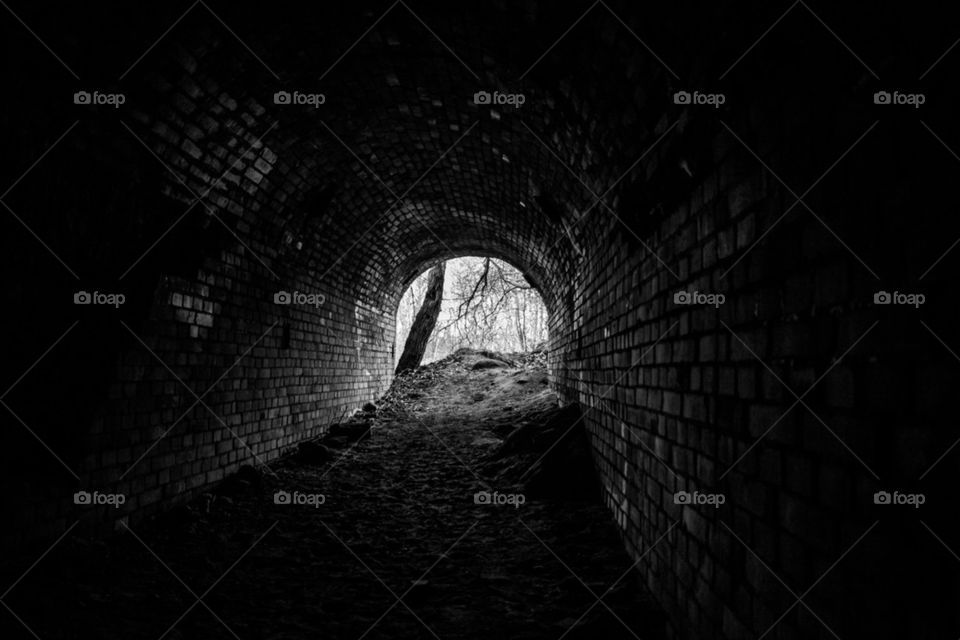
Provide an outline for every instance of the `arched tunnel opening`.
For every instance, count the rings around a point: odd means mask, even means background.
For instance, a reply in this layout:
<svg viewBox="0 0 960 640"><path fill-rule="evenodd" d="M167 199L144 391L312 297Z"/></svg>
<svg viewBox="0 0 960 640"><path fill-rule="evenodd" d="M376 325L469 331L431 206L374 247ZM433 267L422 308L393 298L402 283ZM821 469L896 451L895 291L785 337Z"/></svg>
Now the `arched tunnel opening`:
<svg viewBox="0 0 960 640"><path fill-rule="evenodd" d="M502 353L523 353L544 351L548 336L549 312L541 294L520 269L505 261L489 256L466 256L448 260L422 272L406 289L398 304L394 353L398 369L409 339L411 357L420 352L413 346L423 344L418 364L427 364L450 355L461 348ZM440 293L435 303L428 297L432 289ZM415 323L424 308L420 324Z"/></svg>
<svg viewBox="0 0 960 640"><path fill-rule="evenodd" d="M257 6L208 0L140 6L57 6L8 0L0 4L5 90L0 106L0 231L4 302L0 414L4 513L0 625L4 638L140 637L741 638L939 638L960 636L960 534L953 516L959 436L950 399L958 381L955 279L960 221L953 213L960 162L955 27L943 7L846 6L803 0L791 3L461 2L422 0ZM396 312L406 290L425 269L466 256L491 257L517 268L546 309L546 340L533 355L458 351L399 375Z"/></svg>

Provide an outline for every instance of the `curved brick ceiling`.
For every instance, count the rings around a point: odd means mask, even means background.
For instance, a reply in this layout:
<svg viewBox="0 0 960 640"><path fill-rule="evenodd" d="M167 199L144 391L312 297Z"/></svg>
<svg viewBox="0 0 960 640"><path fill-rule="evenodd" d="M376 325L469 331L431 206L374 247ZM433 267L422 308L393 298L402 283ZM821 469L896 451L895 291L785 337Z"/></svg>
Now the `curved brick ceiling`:
<svg viewBox="0 0 960 640"><path fill-rule="evenodd" d="M137 132L177 174L170 187L188 203L194 198L176 183L181 179L197 194L205 193L211 178L226 173L205 200L238 218L229 222L250 252L279 282L305 277L315 286L355 279L358 299L377 307L394 305L408 282L432 262L464 254L489 254L515 263L542 292L551 309L568 286L578 235L609 228L612 216L594 203L638 157L652 132L639 119L621 82L591 87L589 96L576 89L577 81L590 79L598 57L626 62L610 76L626 79L645 55L653 85L664 72L612 13L599 9L586 13L579 31L555 49L549 46L558 35L542 25L531 31L537 3L527 3L518 21L515 7L466 7L464 13L435 13L418 6L416 13L403 3L393 5L359 41L344 27L335 42L326 37L316 47L311 25L283 17L282 9L269 20L284 24L283 31L245 24L252 53L212 20L195 40L172 37L142 63L145 82L132 101ZM523 106L476 105L473 93L482 90L523 94ZM322 106L273 104L275 91L324 94ZM369 14L338 9L336 19L369 26ZM570 24L568 12L552 16L545 26ZM576 225L577 211L592 212L593 220ZM576 48L581 42L593 43L589 57ZM270 52L268 61L256 55L257 47Z"/></svg>

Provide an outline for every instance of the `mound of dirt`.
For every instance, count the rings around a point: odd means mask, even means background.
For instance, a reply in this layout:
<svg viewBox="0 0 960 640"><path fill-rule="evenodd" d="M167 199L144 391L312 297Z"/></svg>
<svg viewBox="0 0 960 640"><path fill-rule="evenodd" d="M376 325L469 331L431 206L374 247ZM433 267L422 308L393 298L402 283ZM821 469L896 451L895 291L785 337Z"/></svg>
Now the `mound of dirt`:
<svg viewBox="0 0 960 640"><path fill-rule="evenodd" d="M296 456L299 462L318 465L337 459L344 440L352 442L368 436L372 424L388 425L396 419L443 420L459 423L481 423L488 435L473 437L472 441L478 448L480 471L498 486L513 486L529 497L556 500L591 501L599 497L599 487L592 461L589 442L578 405L559 406L558 398L549 388L545 352L505 354L473 349L460 349L446 358L397 375L389 391L372 407L366 407L347 421L331 426L326 436L300 445Z"/></svg>
<svg viewBox="0 0 960 640"><path fill-rule="evenodd" d="M410 411L418 411L427 406L445 406L462 408L463 404L480 403L479 397L496 401L503 406L514 406L521 398L536 393L547 385L545 353L504 354L485 350L462 348L445 358L397 375L391 388L377 403L377 410L385 415L403 415ZM527 378L538 380L539 387L520 393L504 393L505 389L499 383L499 377L507 372L529 374ZM481 403L477 410L487 410L492 407L486 403Z"/></svg>
<svg viewBox="0 0 960 640"><path fill-rule="evenodd" d="M492 447L482 454L481 472L499 486L514 486L531 498L583 501L597 500L599 487L591 456L589 442L578 405L573 404L561 407L556 396L549 388L545 353L504 354L470 349L461 349L447 357L397 376L391 388L378 404L378 416L418 416L429 409L455 421L480 421L491 435L474 439L477 446Z"/></svg>

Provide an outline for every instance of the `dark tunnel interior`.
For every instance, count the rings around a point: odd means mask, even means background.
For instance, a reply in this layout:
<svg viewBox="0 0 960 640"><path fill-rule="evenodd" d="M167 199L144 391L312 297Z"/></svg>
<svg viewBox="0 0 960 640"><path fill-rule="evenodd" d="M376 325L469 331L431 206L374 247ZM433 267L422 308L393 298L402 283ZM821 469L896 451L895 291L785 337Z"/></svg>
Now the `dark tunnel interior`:
<svg viewBox="0 0 960 640"><path fill-rule="evenodd" d="M382 637L919 638L960 636L960 531L955 514L960 431L945 401L960 382L960 343L955 316L960 223L956 210L960 157L959 30L946 6L788 2L692 3L397 0L393 2L60 4L0 1L5 86L0 107L0 240L5 303L0 411L5 524L0 531L4 637L363 637ZM92 574L119 594L131 587L102 568L157 563L144 546L177 553L209 547L202 525L167 530L187 512L216 520L210 497L248 476L282 491L273 470L305 443L336 434L348 415L392 396L397 305L413 279L433 266L460 256L489 256L513 264L541 295L549 317L542 384L552 421L575 415L588 453L582 479L586 504L574 507L529 496L513 509L475 504L480 447L456 427L487 415L444 413L374 430L328 478L358 505L363 486L390 494L391 482L419 481L425 493L407 513L391 502L358 515L332 495L302 524L252 515L210 555L209 585L226 569L251 572L247 587L214 606L198 584L182 603L196 612L158 625L137 618L153 600L132 600L108 617L100 600L59 608L41 601L50 583L69 601ZM634 576L643 604L607 604L601 584L564 574L611 615L611 631L581 629L581 611L561 600L513 627L515 611L552 598L553 577L505 599L505 614L485 594L495 570L481 563L474 584L452 570L387 593L383 623L373 603L344 607L325 599L352 582L389 530L396 558L422 543L437 557L453 540L527 577L542 569L514 544L539 522L583 565L599 567L601 548ZM297 544L321 536L339 550L337 557L302 555L326 590L303 596L296 586ZM461 366L464 379L497 387L499 374ZM298 626L273 611L273 598L291 603ZM122 496L122 503L86 503L77 495ZM544 554L554 542L533 535L526 540ZM239 496L226 509L247 513ZM94 549L104 566L75 549Z"/></svg>

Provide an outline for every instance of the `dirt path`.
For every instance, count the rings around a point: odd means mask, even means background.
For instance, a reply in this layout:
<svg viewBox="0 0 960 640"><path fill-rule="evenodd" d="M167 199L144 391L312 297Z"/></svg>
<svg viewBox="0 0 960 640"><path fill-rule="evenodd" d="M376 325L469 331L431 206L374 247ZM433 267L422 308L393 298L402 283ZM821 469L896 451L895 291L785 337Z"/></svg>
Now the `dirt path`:
<svg viewBox="0 0 960 640"><path fill-rule="evenodd" d="M40 638L241 638L442 638L655 638L656 612L642 595L606 510L598 503L527 500L521 505L475 504L474 493L484 489L483 460L501 443L495 432L552 403L542 367L472 369L475 358L438 366L407 383L399 397L405 410L394 416L381 410L368 437L319 466L287 459L251 484L230 482L218 493L105 542L69 535L3 599ZM0 629L4 638L33 637L9 614ZM291 504L275 504L276 492L289 492ZM509 496L516 488L490 486ZM596 600L613 585L601 604Z"/></svg>

